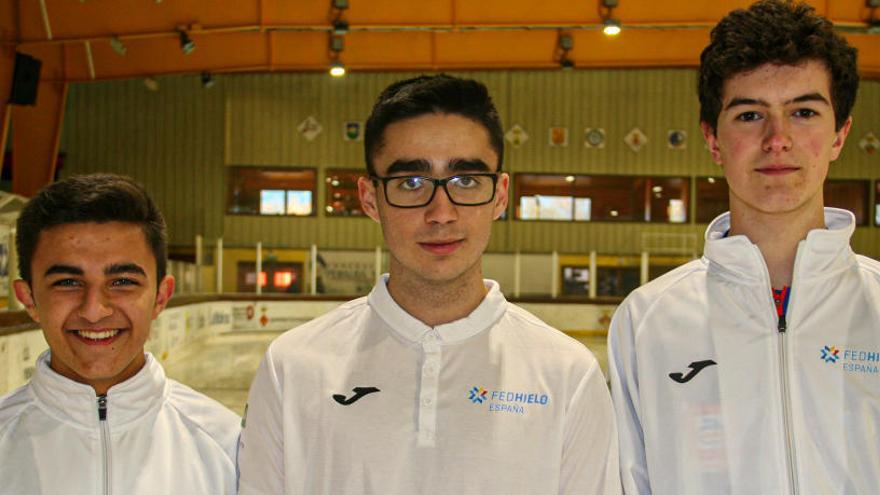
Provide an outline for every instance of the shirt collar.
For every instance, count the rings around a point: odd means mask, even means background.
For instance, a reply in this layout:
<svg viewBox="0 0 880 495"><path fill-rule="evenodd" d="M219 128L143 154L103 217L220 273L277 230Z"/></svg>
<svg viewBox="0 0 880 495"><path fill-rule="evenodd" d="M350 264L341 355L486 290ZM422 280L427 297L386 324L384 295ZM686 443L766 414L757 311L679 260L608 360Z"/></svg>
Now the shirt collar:
<svg viewBox="0 0 880 495"><path fill-rule="evenodd" d="M433 338L442 343L449 343L461 341L480 333L491 326L503 315L507 308L507 302L500 290L498 283L491 280L484 280L487 293L480 305L464 318L448 323L442 324L432 328L414 317L402 309L391 296L387 288L388 274L384 274L368 296L368 303L386 324L396 333L405 339L412 342L423 342L428 337Z"/></svg>
<svg viewBox="0 0 880 495"><path fill-rule="evenodd" d="M57 419L87 429L99 427L97 397L92 386L76 382L56 372L49 366L51 351L46 351L38 358L35 373L31 382L31 388L35 397L45 411ZM146 363L140 371L129 379L110 388L107 393L107 424L114 431L123 430L137 419L149 414L154 414L160 408L168 394L167 381L163 369L151 354L145 353Z"/></svg>
<svg viewBox="0 0 880 495"><path fill-rule="evenodd" d="M848 267L853 254L849 246L850 238L855 229L855 217L849 210L826 207L824 211L826 229L812 229L800 243L798 254L798 278L802 280ZM704 252L709 261L719 265L745 281L753 283L763 282L766 266L760 251L745 235L725 236L730 228L730 213L726 212L712 221L705 234L706 243Z"/></svg>

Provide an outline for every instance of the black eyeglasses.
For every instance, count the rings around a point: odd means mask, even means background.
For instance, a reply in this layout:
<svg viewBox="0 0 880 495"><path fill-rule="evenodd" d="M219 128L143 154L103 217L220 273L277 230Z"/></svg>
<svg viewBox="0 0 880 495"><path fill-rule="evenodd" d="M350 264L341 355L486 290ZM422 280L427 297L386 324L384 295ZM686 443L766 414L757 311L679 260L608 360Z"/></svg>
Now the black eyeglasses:
<svg viewBox="0 0 880 495"><path fill-rule="evenodd" d="M440 179L422 176L396 176L388 177L370 176L373 182L381 181L386 200L391 206L402 208L413 208L422 207L430 204L436 193L438 187L442 187L453 204L463 206L477 206L489 203L494 199L498 177L498 173L477 173L452 176Z"/></svg>

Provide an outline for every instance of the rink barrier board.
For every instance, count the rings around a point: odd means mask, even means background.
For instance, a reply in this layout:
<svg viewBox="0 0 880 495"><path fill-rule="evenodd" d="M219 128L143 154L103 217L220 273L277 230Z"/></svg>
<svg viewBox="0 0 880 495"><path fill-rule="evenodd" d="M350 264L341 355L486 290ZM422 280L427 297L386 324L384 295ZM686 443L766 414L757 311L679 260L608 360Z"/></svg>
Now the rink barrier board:
<svg viewBox="0 0 880 495"><path fill-rule="evenodd" d="M282 332L307 322L337 307L349 299L326 297L299 299L287 297L262 297L258 299L251 295L233 295L220 298L216 296L189 296L181 297L160 314L154 322L145 348L164 363L173 358L192 342L231 332ZM611 303L595 304L571 300L565 301L541 302L537 299L523 299L518 304L548 323L588 346L599 360L604 370L606 359L604 355L607 327L616 305ZM3 314L0 318L0 360L0 394L4 394L26 383L33 373L35 360L48 347L40 329L24 312Z"/></svg>

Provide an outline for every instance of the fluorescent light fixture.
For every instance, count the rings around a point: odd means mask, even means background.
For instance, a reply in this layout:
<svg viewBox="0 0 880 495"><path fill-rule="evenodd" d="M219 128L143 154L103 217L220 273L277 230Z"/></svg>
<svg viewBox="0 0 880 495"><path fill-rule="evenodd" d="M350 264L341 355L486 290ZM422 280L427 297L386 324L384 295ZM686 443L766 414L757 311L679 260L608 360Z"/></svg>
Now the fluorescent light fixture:
<svg viewBox="0 0 880 495"><path fill-rule="evenodd" d="M332 61L330 66L329 73L332 77L341 77L346 74L346 70L344 64L338 60Z"/></svg>
<svg viewBox="0 0 880 495"><path fill-rule="evenodd" d="M608 36L614 36L618 35L621 31L621 26L620 22L613 18L609 18L604 21L603 33Z"/></svg>

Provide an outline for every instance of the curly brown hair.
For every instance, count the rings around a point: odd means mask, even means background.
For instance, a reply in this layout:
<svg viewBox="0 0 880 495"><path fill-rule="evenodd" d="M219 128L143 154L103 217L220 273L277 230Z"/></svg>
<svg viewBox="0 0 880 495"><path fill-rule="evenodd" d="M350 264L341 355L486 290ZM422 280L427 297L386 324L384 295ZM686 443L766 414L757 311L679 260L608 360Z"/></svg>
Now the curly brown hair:
<svg viewBox="0 0 880 495"><path fill-rule="evenodd" d="M856 60L857 52L843 37L835 33L829 20L816 14L812 6L787 0L760 0L746 9L738 9L729 13L712 29L710 44L702 51L698 85L701 121L715 129L722 104L722 91L725 81L740 73L749 71L767 63L786 65L796 65L814 59L824 64L830 74L832 106L834 110L836 131L840 129L849 117L857 94L859 79Z"/></svg>

